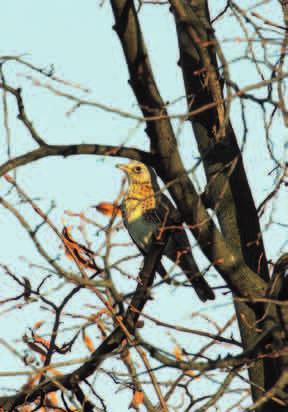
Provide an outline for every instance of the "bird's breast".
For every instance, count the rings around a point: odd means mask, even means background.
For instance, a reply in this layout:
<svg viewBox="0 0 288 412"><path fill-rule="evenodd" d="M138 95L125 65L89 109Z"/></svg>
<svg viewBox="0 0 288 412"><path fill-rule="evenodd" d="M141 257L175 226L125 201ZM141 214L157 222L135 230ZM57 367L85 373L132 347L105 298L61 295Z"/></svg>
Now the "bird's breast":
<svg viewBox="0 0 288 412"><path fill-rule="evenodd" d="M131 184L129 190L123 201L123 207L125 223L130 235L139 248L144 251L147 251L151 242L152 236L157 229L157 224L144 217L148 212L155 209L156 205L156 199L151 186L147 185L135 185Z"/></svg>
<svg viewBox="0 0 288 412"><path fill-rule="evenodd" d="M156 205L156 200L153 191L150 191L146 193L142 193L136 191L132 187L125 199L123 204L125 209L126 218L127 222L132 222L137 220L140 218L148 211L155 209Z"/></svg>

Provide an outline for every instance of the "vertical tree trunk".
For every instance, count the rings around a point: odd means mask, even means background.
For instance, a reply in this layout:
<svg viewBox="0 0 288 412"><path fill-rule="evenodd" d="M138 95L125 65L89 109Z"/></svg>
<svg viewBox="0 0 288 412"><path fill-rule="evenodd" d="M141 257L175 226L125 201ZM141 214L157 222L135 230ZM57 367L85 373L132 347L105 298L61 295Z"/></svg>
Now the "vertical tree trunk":
<svg viewBox="0 0 288 412"><path fill-rule="evenodd" d="M224 237L236 248L241 251L246 264L266 281L270 280L269 276L266 257L257 212L244 168L241 154L236 137L223 101L222 86L222 80L219 73L216 55L216 51L223 56L211 25L208 7L206 0L195 0L190 3L183 1L170 0L175 18L180 54L179 63L182 69L189 111L205 107L209 103L215 103L215 107L211 108L191 117L190 119L203 163L207 180L205 195L211 208L215 210ZM259 361L249 368L249 378L252 383L251 388L254 401L263 396L263 388L268 389L274 385L281 373L278 360L267 359L263 362ZM262 319L265 309L263 305L258 305L253 309L244 303L234 303L244 349L250 348L257 339L256 322ZM267 402L263 410L279 410L283 410L282 406ZM224 67L224 74L228 77L228 68ZM222 59L221 63L225 66L226 62Z"/></svg>

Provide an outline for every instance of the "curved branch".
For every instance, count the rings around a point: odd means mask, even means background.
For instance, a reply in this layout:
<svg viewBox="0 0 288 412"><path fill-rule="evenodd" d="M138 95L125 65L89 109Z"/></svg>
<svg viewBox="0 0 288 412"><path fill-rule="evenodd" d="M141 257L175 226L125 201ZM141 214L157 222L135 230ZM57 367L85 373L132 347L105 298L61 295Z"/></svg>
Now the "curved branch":
<svg viewBox="0 0 288 412"><path fill-rule="evenodd" d="M33 162L40 159L53 156L61 156L66 157L78 155L95 155L117 157L126 157L131 159L140 161L151 166L154 161L154 156L147 152L135 148L119 147L107 145L89 144L72 144L70 145L44 145L39 148L14 158L8 161L0 166L0 177L12 170L16 168Z"/></svg>

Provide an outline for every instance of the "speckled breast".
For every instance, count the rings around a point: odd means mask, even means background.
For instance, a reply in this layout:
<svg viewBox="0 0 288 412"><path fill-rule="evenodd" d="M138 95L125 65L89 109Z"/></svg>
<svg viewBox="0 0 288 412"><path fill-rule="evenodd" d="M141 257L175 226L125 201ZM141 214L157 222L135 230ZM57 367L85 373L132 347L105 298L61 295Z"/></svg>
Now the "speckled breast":
<svg viewBox="0 0 288 412"><path fill-rule="evenodd" d="M155 223L151 222L145 218L145 214L150 210L154 210L156 205L154 193L151 186L145 185L134 187L131 184L129 191L124 199L122 207L123 211L123 216L125 223L130 235L134 241L141 250L146 251L149 247L153 233L157 230L157 226Z"/></svg>

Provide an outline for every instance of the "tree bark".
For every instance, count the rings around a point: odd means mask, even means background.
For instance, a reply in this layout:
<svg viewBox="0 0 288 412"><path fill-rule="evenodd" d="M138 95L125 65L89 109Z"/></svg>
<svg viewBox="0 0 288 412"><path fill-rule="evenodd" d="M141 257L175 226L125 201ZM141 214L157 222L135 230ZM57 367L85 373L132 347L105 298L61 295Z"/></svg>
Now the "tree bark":
<svg viewBox="0 0 288 412"><path fill-rule="evenodd" d="M189 110L194 110L213 102L217 103L216 107L212 108L190 118L194 133L205 170L207 181L206 195L209 199L209 203L215 211L224 237L235 248L240 251L247 266L267 282L269 278L266 256L261 234L260 226L255 205L244 168L242 157L235 134L229 119L229 114L223 102L222 86L226 79L222 79L219 72L216 55L220 56L224 75L229 76L228 69L211 24L207 0L195 0L190 3L183 1L170 0L176 23L180 55L179 65L182 69ZM263 362L258 362L249 368L252 394L255 401L263 396L263 388L270 389L280 377L279 360L267 359ZM257 305L252 308L239 301L235 305L242 341L245 349L251 347L258 337L256 330L257 323L263 317L264 309L263 305ZM271 408L270 401L265 407ZM279 407L273 402L273 407Z"/></svg>

